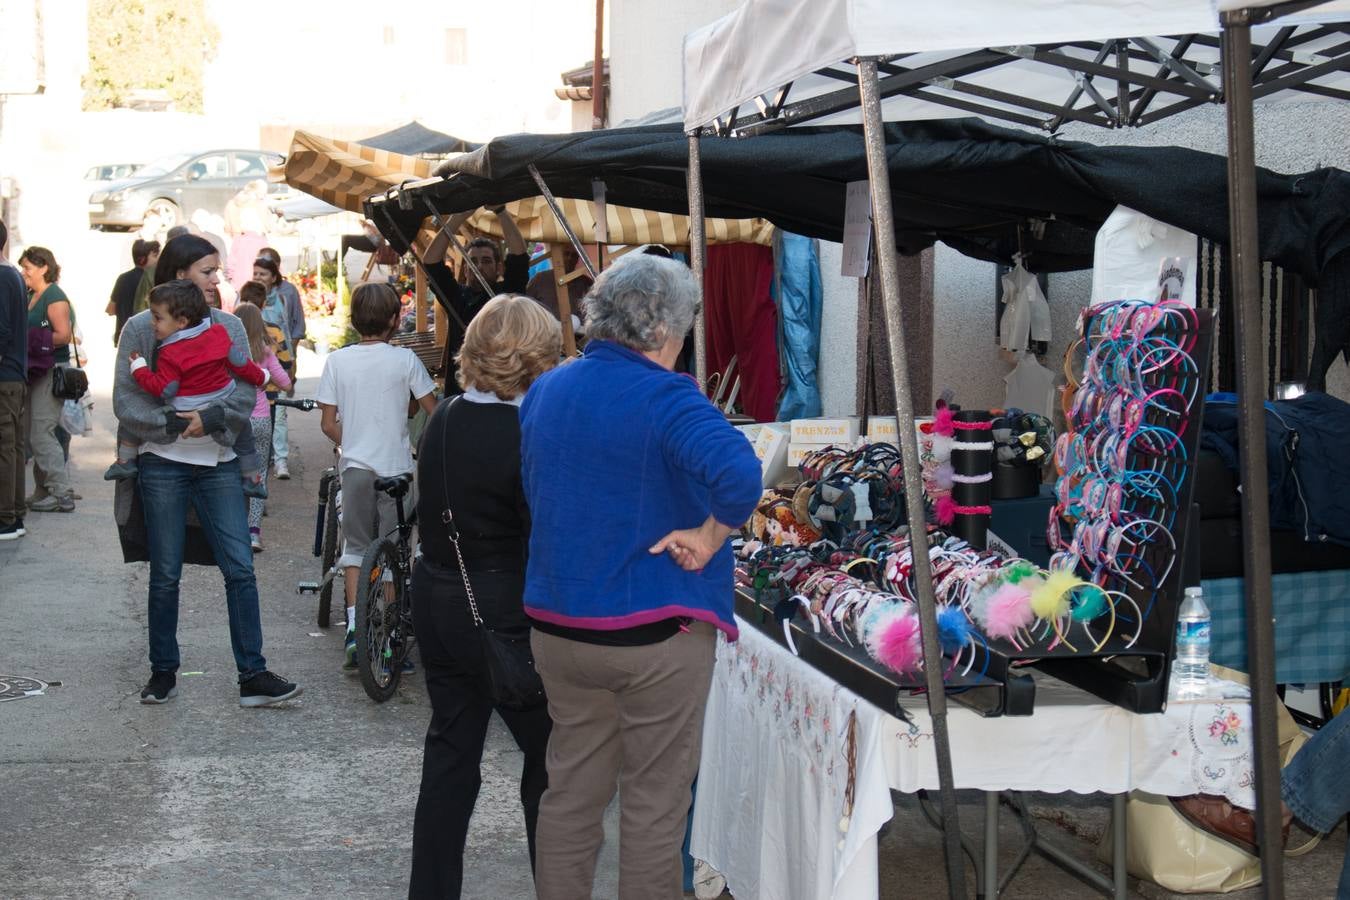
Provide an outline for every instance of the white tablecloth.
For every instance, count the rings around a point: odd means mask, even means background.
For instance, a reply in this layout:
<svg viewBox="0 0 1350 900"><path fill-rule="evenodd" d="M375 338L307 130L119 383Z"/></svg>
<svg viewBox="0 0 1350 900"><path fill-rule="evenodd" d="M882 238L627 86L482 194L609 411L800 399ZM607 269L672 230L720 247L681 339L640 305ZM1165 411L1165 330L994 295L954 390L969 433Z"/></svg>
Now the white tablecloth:
<svg viewBox="0 0 1350 900"><path fill-rule="evenodd" d="M843 688L744 622L739 643L719 639L718 658L706 713L702 760L695 806L691 853L721 871L737 900L815 900L834 897L856 900L877 895L876 833L892 814L890 788L906 792L938 788L931 725L922 698L906 700L913 725L892 717ZM1242 687L1223 682L1219 692L1234 698L1171 704L1164 714L1137 716L1053 679L1038 676L1035 716L986 719L963 707L948 704L955 786L967 789L1122 793L1136 788L1165 796L1215 792L1247 807L1254 805L1249 705ZM854 807L846 820L850 713L855 721Z"/></svg>

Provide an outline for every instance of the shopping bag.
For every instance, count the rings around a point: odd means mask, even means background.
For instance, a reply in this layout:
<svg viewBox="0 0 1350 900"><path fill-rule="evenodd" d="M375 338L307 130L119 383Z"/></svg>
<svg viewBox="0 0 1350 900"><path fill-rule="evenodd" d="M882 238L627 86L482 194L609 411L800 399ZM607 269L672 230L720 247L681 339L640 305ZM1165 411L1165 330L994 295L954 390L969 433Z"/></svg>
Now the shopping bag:
<svg viewBox="0 0 1350 900"><path fill-rule="evenodd" d="M88 422L85 409L79 400L67 399L63 401L59 419L60 426L73 436L84 436Z"/></svg>
<svg viewBox="0 0 1350 900"><path fill-rule="evenodd" d="M1177 813L1166 797L1135 791L1130 794L1126 804L1127 868L1131 875L1179 893L1226 893L1257 885L1261 880L1260 859L1196 827ZM1287 765L1307 739L1282 703L1276 707L1281 765ZM1098 847L1097 859L1110 864L1113 833L1109 825ZM1214 665L1210 667L1216 676L1242 684L1250 683L1246 674ZM1297 850L1286 849L1286 855L1300 855L1315 845L1314 841Z"/></svg>

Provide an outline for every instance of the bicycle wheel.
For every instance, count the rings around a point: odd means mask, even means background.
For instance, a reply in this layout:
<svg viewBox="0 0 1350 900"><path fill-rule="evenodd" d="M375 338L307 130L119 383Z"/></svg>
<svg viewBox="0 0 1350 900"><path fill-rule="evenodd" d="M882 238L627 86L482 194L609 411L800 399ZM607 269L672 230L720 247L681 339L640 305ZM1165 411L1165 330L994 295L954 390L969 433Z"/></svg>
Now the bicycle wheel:
<svg viewBox="0 0 1350 900"><path fill-rule="evenodd" d="M359 576L356 603L356 630L357 664L363 688L373 701L383 702L394 694L399 684L402 666L408 647L403 611L408 602L402 568L399 561L397 543L386 538L371 546L364 557Z"/></svg>
<svg viewBox="0 0 1350 900"><path fill-rule="evenodd" d="M321 557L322 575L319 597L317 624L324 629L331 625L332 596L335 584L342 584L345 598L345 575L335 568L341 543L339 509L340 480L335 476L329 479Z"/></svg>

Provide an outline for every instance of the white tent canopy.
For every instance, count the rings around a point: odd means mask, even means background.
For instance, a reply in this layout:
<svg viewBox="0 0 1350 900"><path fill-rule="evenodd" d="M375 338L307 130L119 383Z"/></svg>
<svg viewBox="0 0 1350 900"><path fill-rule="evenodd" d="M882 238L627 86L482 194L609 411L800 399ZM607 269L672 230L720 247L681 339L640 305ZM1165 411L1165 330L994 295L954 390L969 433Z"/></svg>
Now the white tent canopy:
<svg viewBox="0 0 1350 900"><path fill-rule="evenodd" d="M1050 107L1063 107L1071 94L1081 110L1105 112L1092 94L1114 101L1117 89L1099 69L1117 66L1117 52L1103 53L1089 44L1110 39L1141 39L1128 45L1141 78L1131 82L1137 90L1149 87L1144 78L1170 78L1184 99L1213 103L1218 92L1216 40L1181 43L1189 35L1217 33L1220 9L1266 5L1232 0L1120 0L1095 0L1066 4L1058 0L964 0L938 4L927 0L749 0L735 11L687 35L684 44L684 124L689 131L735 114L743 117L848 87L852 68L829 69L855 57L905 56L895 64L909 71L933 68L907 92L887 97L884 115L888 121L971 115L972 85L979 92L973 102L995 109L1018 109L996 98L1001 91ZM1338 33L1291 44L1290 49L1273 54L1272 65L1322 66L1327 71L1308 82L1316 87L1349 88L1344 69L1322 52L1344 44L1348 36ZM1350 0L1335 0L1280 19L1279 25L1256 30L1254 40L1277 38L1283 27L1350 21ZM941 64L981 48L991 48L986 59L944 72ZM1200 80L1188 79L1149 48L1167 57L1188 55ZM860 121L855 109L810 117L813 125ZM1067 67L1031 57L1034 48L1047 46L1069 61ZM1034 117L1044 120L1048 111L1033 107ZM934 102L932 98L946 98L959 105ZM1025 123L1046 127L1045 120ZM1080 89L1083 80L1096 83Z"/></svg>

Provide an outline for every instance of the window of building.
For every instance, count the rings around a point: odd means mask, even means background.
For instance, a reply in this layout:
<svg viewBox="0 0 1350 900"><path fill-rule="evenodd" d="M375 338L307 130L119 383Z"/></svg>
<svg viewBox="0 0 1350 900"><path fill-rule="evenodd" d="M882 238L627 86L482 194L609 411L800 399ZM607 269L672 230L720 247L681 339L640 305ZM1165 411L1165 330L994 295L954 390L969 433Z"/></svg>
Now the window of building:
<svg viewBox="0 0 1350 900"><path fill-rule="evenodd" d="M463 28L447 28L445 32L445 61L447 65L467 65L467 31Z"/></svg>

